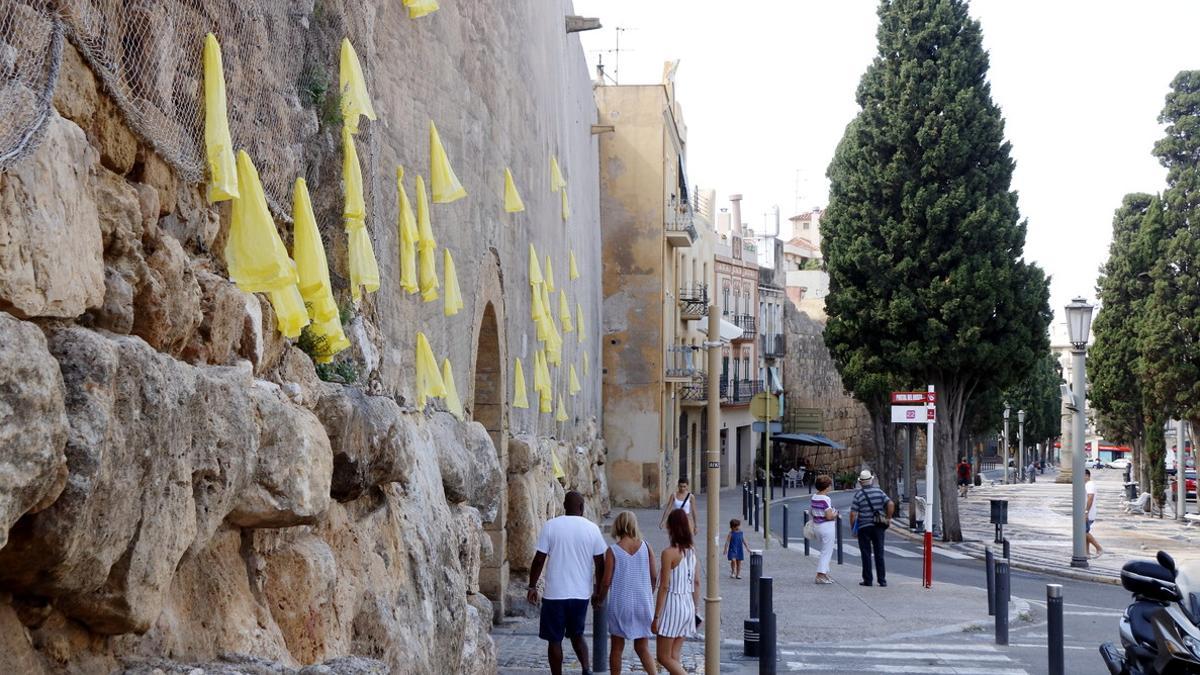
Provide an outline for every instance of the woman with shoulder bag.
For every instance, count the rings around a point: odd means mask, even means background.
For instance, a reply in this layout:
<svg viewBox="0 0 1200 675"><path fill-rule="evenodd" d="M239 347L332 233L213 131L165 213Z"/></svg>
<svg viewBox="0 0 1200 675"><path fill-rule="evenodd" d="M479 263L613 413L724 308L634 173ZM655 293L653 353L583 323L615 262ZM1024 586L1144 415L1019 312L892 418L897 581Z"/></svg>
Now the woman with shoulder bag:
<svg viewBox="0 0 1200 675"><path fill-rule="evenodd" d="M884 537L895 508L894 503L883 490L873 485L874 475L868 470L862 470L859 478L860 488L853 498L850 516L851 529L857 533L863 570L862 574L863 580L860 585L873 586L871 561L874 556L874 566L879 586L887 587L884 557Z"/></svg>
<svg viewBox="0 0 1200 675"><path fill-rule="evenodd" d="M833 483L832 478L827 475L819 475L814 482L817 492L810 500L811 519L805 526L805 537L816 542L820 551L814 584L833 584L834 582L829 575L831 559L835 544L837 520L837 511L833 508L831 499L828 495Z"/></svg>

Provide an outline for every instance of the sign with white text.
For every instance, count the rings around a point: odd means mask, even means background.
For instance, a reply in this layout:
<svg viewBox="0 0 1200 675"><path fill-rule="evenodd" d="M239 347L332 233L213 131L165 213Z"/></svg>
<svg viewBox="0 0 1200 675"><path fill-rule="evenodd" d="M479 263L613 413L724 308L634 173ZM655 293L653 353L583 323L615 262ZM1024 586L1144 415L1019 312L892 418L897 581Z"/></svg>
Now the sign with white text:
<svg viewBox="0 0 1200 675"><path fill-rule="evenodd" d="M923 405L893 405L891 408L891 423L903 423L926 424L936 422L936 408Z"/></svg>
<svg viewBox="0 0 1200 675"><path fill-rule="evenodd" d="M891 392L891 401L893 405L912 405L924 403L936 403L936 392L921 392Z"/></svg>

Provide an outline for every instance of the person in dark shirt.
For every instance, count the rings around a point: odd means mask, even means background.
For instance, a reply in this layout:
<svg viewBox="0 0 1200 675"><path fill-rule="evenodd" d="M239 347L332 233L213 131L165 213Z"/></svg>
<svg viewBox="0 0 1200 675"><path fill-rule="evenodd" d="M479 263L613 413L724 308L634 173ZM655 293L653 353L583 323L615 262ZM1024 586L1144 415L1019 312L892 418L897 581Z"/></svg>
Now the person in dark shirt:
<svg viewBox="0 0 1200 675"><path fill-rule="evenodd" d="M862 470L859 478L860 488L853 498L850 516L851 530L857 533L859 543L863 580L860 585L873 586L872 569L872 556L879 586L887 587L884 557L884 536L895 509L894 503L881 488L872 485L874 477L869 470Z"/></svg>
<svg viewBox="0 0 1200 675"><path fill-rule="evenodd" d="M971 481L971 467L964 457L960 457L960 461L957 465L956 472L960 498L966 498Z"/></svg>

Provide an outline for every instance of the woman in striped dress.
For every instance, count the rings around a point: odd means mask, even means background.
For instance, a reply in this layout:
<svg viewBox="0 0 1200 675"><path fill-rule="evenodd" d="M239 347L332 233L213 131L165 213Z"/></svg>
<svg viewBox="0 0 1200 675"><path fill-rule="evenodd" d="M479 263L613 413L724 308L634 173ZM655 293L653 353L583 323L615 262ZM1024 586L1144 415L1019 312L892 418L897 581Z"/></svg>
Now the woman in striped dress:
<svg viewBox="0 0 1200 675"><path fill-rule="evenodd" d="M663 551L659 586L652 629L657 636L657 661L673 675L683 675L685 671L680 661L684 639L695 632L696 626L699 585L691 524L687 513L680 509L674 509L667 518L667 525L671 546Z"/></svg>
<svg viewBox="0 0 1200 675"><path fill-rule="evenodd" d="M657 672L647 640L654 635L651 626L654 609L654 587L657 576L653 551L641 536L635 514L625 510L617 516L612 527L612 534L616 541L606 553L605 573L602 584L602 597L606 596L607 620L611 641L609 664L612 675L621 674L623 651L626 640L632 640L634 650L647 673Z"/></svg>

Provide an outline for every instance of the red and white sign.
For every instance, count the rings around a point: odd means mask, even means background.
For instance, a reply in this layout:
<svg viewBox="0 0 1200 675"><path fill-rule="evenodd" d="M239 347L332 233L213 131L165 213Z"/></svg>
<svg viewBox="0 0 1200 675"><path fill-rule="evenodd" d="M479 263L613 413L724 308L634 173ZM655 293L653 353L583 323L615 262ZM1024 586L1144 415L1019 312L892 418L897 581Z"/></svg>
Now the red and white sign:
<svg viewBox="0 0 1200 675"><path fill-rule="evenodd" d="M905 423L926 424L932 421L936 421L936 409L927 407L923 405L895 405L891 407L891 419L892 423Z"/></svg>
<svg viewBox="0 0 1200 675"><path fill-rule="evenodd" d="M891 392L891 402L895 405L908 405L926 403L931 399L927 398L932 395L928 392Z"/></svg>

